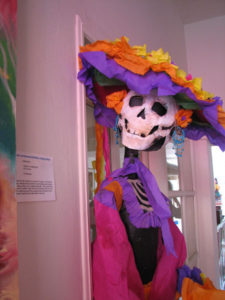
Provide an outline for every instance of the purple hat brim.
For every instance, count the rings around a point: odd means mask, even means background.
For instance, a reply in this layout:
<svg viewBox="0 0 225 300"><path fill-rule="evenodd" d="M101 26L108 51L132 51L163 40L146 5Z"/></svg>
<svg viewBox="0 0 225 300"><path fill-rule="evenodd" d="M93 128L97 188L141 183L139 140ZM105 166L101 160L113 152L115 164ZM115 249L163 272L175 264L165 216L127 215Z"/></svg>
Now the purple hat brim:
<svg viewBox="0 0 225 300"><path fill-rule="evenodd" d="M166 96L170 95L173 96L177 94L184 94L197 103L202 111L204 116L213 128L205 127L207 126L190 125L185 129L186 135L189 139L197 140L204 136L206 136L213 145L218 145L224 152L225 148L225 130L222 125L218 123L217 114L217 106L222 105L222 101L219 97L215 97L213 102L210 102L202 100L198 100L189 88L177 85L171 79L165 72L155 72L150 70L143 76L132 72L119 65L112 59L108 58L104 52L100 51L91 51L80 53L79 55L82 61L82 68L78 74L78 78L86 87L87 95L93 102L95 106L95 117L97 122L102 125L108 127L113 127L115 123L116 115L115 111L104 106L97 100L93 90L93 71L96 69L110 79L114 78L124 82L129 89L144 95L149 94L152 89L157 88L159 96Z"/></svg>

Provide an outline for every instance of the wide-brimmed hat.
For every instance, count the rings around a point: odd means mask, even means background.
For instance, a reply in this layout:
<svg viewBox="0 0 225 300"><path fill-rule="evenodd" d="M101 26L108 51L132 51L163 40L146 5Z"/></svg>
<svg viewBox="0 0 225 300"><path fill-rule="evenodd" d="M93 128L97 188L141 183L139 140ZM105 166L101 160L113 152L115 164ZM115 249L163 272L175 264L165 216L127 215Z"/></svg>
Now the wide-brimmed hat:
<svg viewBox="0 0 225 300"><path fill-rule="evenodd" d="M78 75L78 79L85 84L88 97L93 101L95 108L94 112L96 121L100 124L107 127L113 127L115 123L116 117L122 107L123 95L129 90L133 90L140 94L146 95L150 93L152 89L158 89L158 96L163 96L172 95L181 109L180 114L176 118L184 121L187 116L191 119L186 123L185 136L196 141L205 135L213 145L217 145L223 150L225 150L225 113L222 108L222 100L218 97L201 89L201 78L194 78L189 74L187 74L174 63L168 53L164 53L162 49L155 51L147 52L146 46L129 46L127 38L123 37L119 40L112 41L99 41L82 47L79 55L80 61L80 71ZM191 117L184 112L192 112Z"/></svg>

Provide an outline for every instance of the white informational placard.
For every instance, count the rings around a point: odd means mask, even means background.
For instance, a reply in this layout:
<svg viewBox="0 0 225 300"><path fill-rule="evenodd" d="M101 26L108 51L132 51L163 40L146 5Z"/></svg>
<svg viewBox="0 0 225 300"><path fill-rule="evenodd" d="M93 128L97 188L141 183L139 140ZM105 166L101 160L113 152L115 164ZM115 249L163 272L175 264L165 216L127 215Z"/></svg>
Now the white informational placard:
<svg viewBox="0 0 225 300"><path fill-rule="evenodd" d="M37 155L21 153L16 153L16 194L18 202L39 201L50 201L55 200L55 185L54 181L53 160L51 157L46 157Z"/></svg>

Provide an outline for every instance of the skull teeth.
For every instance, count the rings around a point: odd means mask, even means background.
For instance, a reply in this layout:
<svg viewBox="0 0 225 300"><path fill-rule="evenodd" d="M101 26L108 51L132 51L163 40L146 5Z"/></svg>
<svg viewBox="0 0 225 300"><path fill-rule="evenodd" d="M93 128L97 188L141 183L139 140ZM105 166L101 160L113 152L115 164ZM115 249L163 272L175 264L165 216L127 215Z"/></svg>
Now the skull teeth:
<svg viewBox="0 0 225 300"><path fill-rule="evenodd" d="M140 134L135 132L133 129L127 129L127 132L132 135L138 136L144 138L147 136L143 133Z"/></svg>
<svg viewBox="0 0 225 300"><path fill-rule="evenodd" d="M129 128L128 130L128 123L129 123L127 119L125 117L124 122L125 128L128 133L132 135L139 136L137 137L145 138L147 135L144 133L139 133L134 130L136 129ZM148 135L152 134L152 133L158 129L158 126L156 126L153 128L153 132L152 130Z"/></svg>

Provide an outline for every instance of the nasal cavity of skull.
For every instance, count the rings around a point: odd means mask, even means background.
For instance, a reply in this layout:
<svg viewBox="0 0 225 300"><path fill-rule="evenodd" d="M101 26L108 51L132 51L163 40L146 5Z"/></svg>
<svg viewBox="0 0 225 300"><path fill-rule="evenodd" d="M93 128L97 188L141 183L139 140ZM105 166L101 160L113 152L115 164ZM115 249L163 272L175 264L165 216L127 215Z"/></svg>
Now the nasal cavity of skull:
<svg viewBox="0 0 225 300"><path fill-rule="evenodd" d="M143 109L138 113L137 117L142 117L140 118L145 119L145 109Z"/></svg>
<svg viewBox="0 0 225 300"><path fill-rule="evenodd" d="M129 105L130 107L141 106L143 103L143 97L139 95L134 95L136 96L132 96L129 101Z"/></svg>
<svg viewBox="0 0 225 300"><path fill-rule="evenodd" d="M159 102L155 102L152 107L152 111L153 111L159 115L159 116L163 116L167 113L167 109Z"/></svg>

